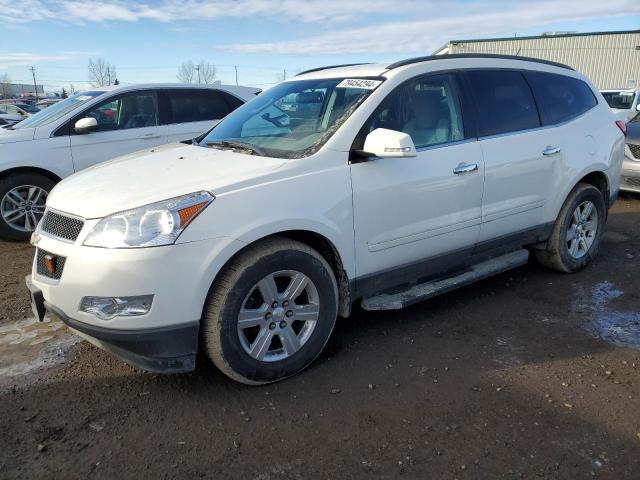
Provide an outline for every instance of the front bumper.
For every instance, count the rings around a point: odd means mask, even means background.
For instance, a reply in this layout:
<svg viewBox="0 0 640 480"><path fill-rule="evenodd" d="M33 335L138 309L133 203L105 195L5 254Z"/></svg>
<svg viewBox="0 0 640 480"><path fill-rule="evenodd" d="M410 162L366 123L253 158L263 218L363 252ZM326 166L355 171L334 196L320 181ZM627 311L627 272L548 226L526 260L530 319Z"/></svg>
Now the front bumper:
<svg viewBox="0 0 640 480"><path fill-rule="evenodd" d="M623 191L640 193L640 160L634 160L625 156L623 163L620 188Z"/></svg>
<svg viewBox="0 0 640 480"><path fill-rule="evenodd" d="M37 248L65 259L60 278L50 278L38 272L38 255L34 259L32 274L27 280L36 316L45 309L59 318L82 337L141 369L165 373L185 372L193 369L198 348L198 331L204 303L213 279L232 253L245 244L226 237L161 247L138 249L106 249L89 247L60 241L50 237L41 236L37 241ZM142 295L153 294L154 298L150 311L144 315L125 317L117 316L109 320L102 320L79 309L83 296L104 296L109 297Z"/></svg>
<svg viewBox="0 0 640 480"><path fill-rule="evenodd" d="M187 372L195 369L199 326L199 322L193 322L172 327L166 327L130 330L122 330L95 326L80 322L69 317L61 310L54 305L44 300L42 292L33 284L31 274L25 278L31 297L32 308L38 320L42 320L45 310L50 312L64 322L70 329L97 346L116 355L135 367L150 371L161 373L172 373Z"/></svg>

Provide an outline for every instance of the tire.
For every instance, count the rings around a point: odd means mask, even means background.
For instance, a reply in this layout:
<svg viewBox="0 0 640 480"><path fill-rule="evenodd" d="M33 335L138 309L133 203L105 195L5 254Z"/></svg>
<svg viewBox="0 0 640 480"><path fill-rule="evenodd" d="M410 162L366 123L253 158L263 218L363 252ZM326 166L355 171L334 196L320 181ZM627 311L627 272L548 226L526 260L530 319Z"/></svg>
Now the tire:
<svg viewBox="0 0 640 480"><path fill-rule="evenodd" d="M36 173L15 173L0 179L0 238L5 240L22 241L28 240L37 223L44 213L46 198L56 183L49 178ZM31 206L26 203L36 200Z"/></svg>
<svg viewBox="0 0 640 480"><path fill-rule="evenodd" d="M203 349L217 368L232 379L244 384L257 385L279 381L295 374L307 367L323 350L333 330L337 316L338 300L337 284L331 268L320 254L306 245L286 238L273 238L264 241L242 253L223 270L212 286L204 309L201 328ZM306 285L293 293L288 291L295 285ZM244 322L240 323L241 308Z"/></svg>
<svg viewBox="0 0 640 480"><path fill-rule="evenodd" d="M538 261L546 267L565 273L571 273L576 272L584 268L594 259L598 252L607 217L607 212L602 192L592 185L580 183L571 192L565 202L557 218L545 249L535 251ZM573 227L576 222L575 211L582 218L586 212L585 208L590 204L592 206L591 211L595 211L595 217L591 214L589 222L583 223L582 230ZM579 239L581 234L584 243L580 243ZM589 230L595 225L595 231ZM584 217L580 222L585 222Z"/></svg>

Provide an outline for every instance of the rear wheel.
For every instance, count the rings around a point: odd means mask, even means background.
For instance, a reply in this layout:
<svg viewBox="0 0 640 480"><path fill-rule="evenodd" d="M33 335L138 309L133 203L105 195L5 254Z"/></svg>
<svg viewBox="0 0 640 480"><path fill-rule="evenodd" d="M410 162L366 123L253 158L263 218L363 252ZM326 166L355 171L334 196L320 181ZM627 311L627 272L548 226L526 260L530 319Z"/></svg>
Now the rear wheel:
<svg viewBox="0 0 640 480"><path fill-rule="evenodd" d="M319 355L329 338L336 320L338 299L337 285L331 268L317 252L302 243L282 238L274 238L263 242L243 253L226 267L215 282L204 310L202 329L204 347L209 357L220 370L234 380L248 384L261 384L277 381L293 375L306 367Z"/></svg>
<svg viewBox="0 0 640 480"><path fill-rule="evenodd" d="M28 240L44 213L47 196L55 184L52 180L42 175L34 173L16 173L0 179L0 238L8 240L17 240L21 241Z"/></svg>
<svg viewBox="0 0 640 480"><path fill-rule="evenodd" d="M559 271L568 273L580 270L587 266L597 254L606 219L606 208L602 192L592 185L586 184L578 184L571 193L565 202L556 221L545 250L536 251L536 257L544 265Z"/></svg>

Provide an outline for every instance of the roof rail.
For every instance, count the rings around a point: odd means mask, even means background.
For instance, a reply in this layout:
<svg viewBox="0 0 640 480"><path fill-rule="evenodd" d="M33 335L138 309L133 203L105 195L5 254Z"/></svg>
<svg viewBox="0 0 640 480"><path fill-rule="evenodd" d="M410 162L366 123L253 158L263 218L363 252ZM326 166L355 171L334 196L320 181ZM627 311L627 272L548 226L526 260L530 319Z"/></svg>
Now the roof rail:
<svg viewBox="0 0 640 480"><path fill-rule="evenodd" d="M344 64L328 66L320 67L307 70L301 72L296 75L297 76L313 72L320 71L328 69L333 69L335 68L346 67L364 65L371 64L367 62L364 63L358 63Z"/></svg>
<svg viewBox="0 0 640 480"><path fill-rule="evenodd" d="M528 57L511 55L490 54L476 53L463 53L461 54L453 54L437 55L418 57L399 61L391 64L387 67L389 70L397 68L402 66L429 61L450 59L473 58L485 58L498 59L519 60L540 63L558 67L571 70L575 70L573 68L564 64L546 60Z"/></svg>

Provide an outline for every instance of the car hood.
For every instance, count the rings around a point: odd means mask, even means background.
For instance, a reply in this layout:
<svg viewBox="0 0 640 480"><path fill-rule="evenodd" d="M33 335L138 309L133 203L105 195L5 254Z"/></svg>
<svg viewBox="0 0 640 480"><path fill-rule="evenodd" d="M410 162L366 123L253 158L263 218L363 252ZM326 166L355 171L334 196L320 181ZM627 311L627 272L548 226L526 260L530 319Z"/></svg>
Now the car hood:
<svg viewBox="0 0 640 480"><path fill-rule="evenodd" d="M256 178L268 174L284 164L287 160L236 153L231 151L180 144L171 144L148 151L140 151L94 166L66 178L53 189L47 200L47 207L87 218L99 218L114 213L182 195L205 190L217 195L254 182Z"/></svg>
<svg viewBox="0 0 640 480"><path fill-rule="evenodd" d="M16 129L2 128L0 131L0 144L6 143L10 143L33 140L35 132L35 128L24 128Z"/></svg>

